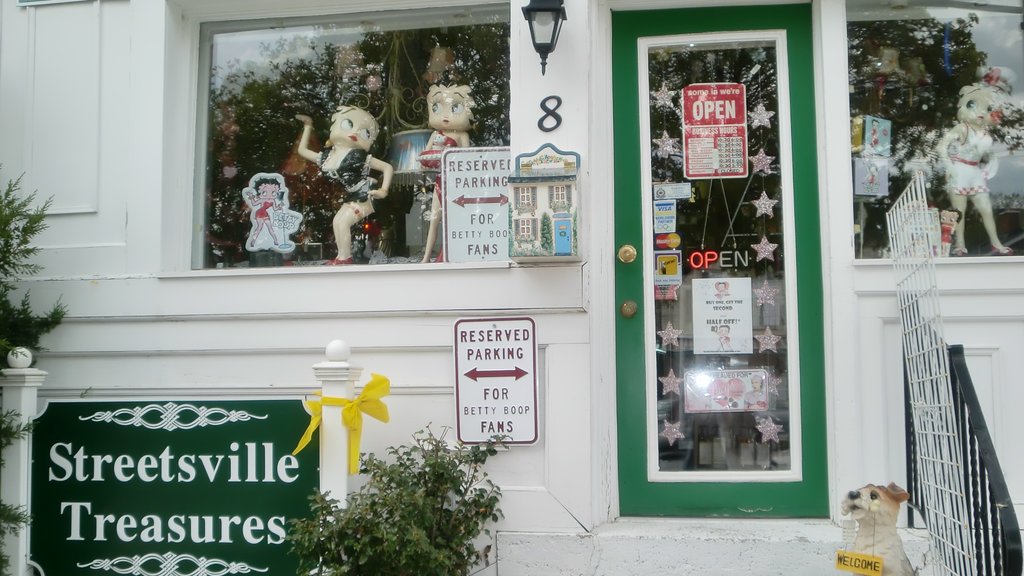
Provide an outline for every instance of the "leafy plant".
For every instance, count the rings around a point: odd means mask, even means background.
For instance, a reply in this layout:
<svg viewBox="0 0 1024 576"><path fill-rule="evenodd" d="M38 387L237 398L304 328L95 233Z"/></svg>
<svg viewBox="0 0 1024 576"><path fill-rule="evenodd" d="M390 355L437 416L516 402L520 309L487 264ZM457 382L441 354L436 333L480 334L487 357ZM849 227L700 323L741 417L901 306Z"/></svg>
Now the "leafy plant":
<svg viewBox="0 0 1024 576"><path fill-rule="evenodd" d="M15 281L21 277L37 273L40 269L39 265L31 261L38 251L38 247L31 245L32 239L46 228L44 220L50 205L49 201L35 207L35 194L20 195L21 177L7 183L0 195L0 363L5 364L8 350L16 345L38 350L41 336L49 332L61 322L66 311L65 307L59 302L43 315L35 315L27 292L19 299L14 299Z"/></svg>
<svg viewBox="0 0 1024 576"><path fill-rule="evenodd" d="M414 434L412 444L388 448L389 463L371 454L364 456L360 472L369 475L368 483L348 497L347 508L340 507L338 501L318 492L310 497L312 518L292 520L289 535L293 552L299 556L299 574L366 576L464 576L487 555L477 551L474 541L478 536L491 534L486 525L503 517L499 507L500 489L489 480L483 468L487 458L496 454L497 441L475 446L451 446L429 429Z"/></svg>
<svg viewBox="0 0 1024 576"><path fill-rule="evenodd" d="M27 292L17 302L12 297L16 279L37 273L41 267L30 260L39 250L31 244L32 239L47 227L44 221L50 202L34 207L35 194L20 195L21 178L8 182L0 194L0 366L5 366L7 354L12 347L21 346L38 349L41 336L50 331L60 323L65 313L65 307L58 302L45 315L37 316L32 310ZM15 410L0 412L0 450L25 437L30 428ZM29 518L25 508L7 503L0 503L0 535L15 534L27 524ZM0 574L7 576L10 572L10 557L0 550ZM0 455L0 469L6 464Z"/></svg>

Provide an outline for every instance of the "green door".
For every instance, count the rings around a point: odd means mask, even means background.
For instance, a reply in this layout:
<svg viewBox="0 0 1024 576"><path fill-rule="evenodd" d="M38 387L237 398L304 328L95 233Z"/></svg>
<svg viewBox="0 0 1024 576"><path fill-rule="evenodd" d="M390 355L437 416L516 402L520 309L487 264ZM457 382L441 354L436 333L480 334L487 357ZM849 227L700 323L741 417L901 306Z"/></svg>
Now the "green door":
<svg viewBox="0 0 1024 576"><path fill-rule="evenodd" d="M824 373L822 277L817 184L811 8L803 5L613 13L613 58L616 225L616 295L620 308L616 329L620 510L623 515L710 516L824 516L828 514Z"/></svg>

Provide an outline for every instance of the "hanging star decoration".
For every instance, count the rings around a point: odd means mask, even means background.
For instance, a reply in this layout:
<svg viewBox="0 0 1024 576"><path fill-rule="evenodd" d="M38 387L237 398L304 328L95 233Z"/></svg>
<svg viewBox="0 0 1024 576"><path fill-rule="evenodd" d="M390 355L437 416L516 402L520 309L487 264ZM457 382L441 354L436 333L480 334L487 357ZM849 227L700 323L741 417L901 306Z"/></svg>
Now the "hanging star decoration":
<svg viewBox="0 0 1024 576"><path fill-rule="evenodd" d="M768 128L770 127L770 120L775 113L775 112L766 110L763 103L759 103L749 114L751 121L751 127L755 128L760 126Z"/></svg>
<svg viewBox="0 0 1024 576"><path fill-rule="evenodd" d="M657 378L662 384L662 394L666 395L670 393L675 393L676 395L680 395L680 385L683 381L683 379L678 377L674 374L674 369L670 369L669 374L666 376Z"/></svg>
<svg viewBox="0 0 1024 576"><path fill-rule="evenodd" d="M758 199L750 202L757 208L755 217L766 215L770 218L774 218L773 207L779 202L776 200L770 199L764 190Z"/></svg>
<svg viewBox="0 0 1024 576"><path fill-rule="evenodd" d="M663 131L662 136L652 140L656 146L656 150L653 152L656 157L668 157L674 154L678 155L681 151L679 141L680 143L680 138L670 138L666 131Z"/></svg>
<svg viewBox="0 0 1024 576"><path fill-rule="evenodd" d="M776 157L768 156L762 148L756 155L750 158L750 159L754 166L752 171L756 174L762 174L767 175L772 174L771 163Z"/></svg>
<svg viewBox="0 0 1024 576"><path fill-rule="evenodd" d="M655 104L657 107L670 109L674 111L673 98L675 93L667 88L665 83L662 83L660 90L650 92Z"/></svg>
<svg viewBox="0 0 1024 576"><path fill-rule="evenodd" d="M778 246L779 244L771 243L767 240L766 236L762 236L760 243L751 245L751 246L757 253L756 262L766 259L774 261L774 251Z"/></svg>
<svg viewBox="0 0 1024 576"><path fill-rule="evenodd" d="M663 430L659 435L667 439L670 446L674 445L678 439L686 438L680 429L682 423L680 422L673 424L667 421L663 421L665 426Z"/></svg>
<svg viewBox="0 0 1024 576"><path fill-rule="evenodd" d="M674 328L671 322L668 322L666 328L657 332L657 335L662 338L662 347L667 347L671 345L677 348L679 347L679 341L678 339L681 334L680 330Z"/></svg>
<svg viewBox="0 0 1024 576"><path fill-rule="evenodd" d="M753 290L756 296L756 301L759 306L762 306L766 304L775 305L775 298L779 293L779 289L773 286L768 284L766 279L764 279L761 287Z"/></svg>
<svg viewBox="0 0 1024 576"><path fill-rule="evenodd" d="M771 441L779 442L779 432L783 430L783 425L775 424L769 416L760 420L756 427L761 434L761 443L766 444Z"/></svg>
<svg viewBox="0 0 1024 576"><path fill-rule="evenodd" d="M761 335L756 335L753 337L759 341L759 354L769 350L771 351L778 352L777 346L781 339L781 337L772 333L770 326L765 328L765 332Z"/></svg>
<svg viewBox="0 0 1024 576"><path fill-rule="evenodd" d="M767 382L767 389L766 387L768 393L777 397L779 394L778 386L782 383L782 378L773 374L769 374Z"/></svg>

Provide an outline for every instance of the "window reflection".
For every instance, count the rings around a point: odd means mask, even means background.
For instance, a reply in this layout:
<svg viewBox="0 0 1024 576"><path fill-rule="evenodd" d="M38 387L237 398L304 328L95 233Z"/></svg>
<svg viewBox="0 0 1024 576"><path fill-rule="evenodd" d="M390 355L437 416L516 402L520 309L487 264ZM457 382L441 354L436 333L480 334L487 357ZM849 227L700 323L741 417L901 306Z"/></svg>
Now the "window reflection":
<svg viewBox="0 0 1024 576"><path fill-rule="evenodd" d="M792 468L788 365L789 348L786 312L785 277L789 249L783 239L781 154L779 139L777 51L772 41L684 44L652 48L648 56L648 77L653 209L656 354L657 379L647 384L655 390L656 436L659 472L725 471L788 471Z"/></svg>
<svg viewBox="0 0 1024 576"><path fill-rule="evenodd" d="M201 107L205 109L206 132L199 182L199 219L193 252L193 268L210 268L322 264L337 253L332 223L342 200L336 185L321 175L317 164L301 157L297 146L303 127L297 115L313 120L308 148L317 151L327 148L332 119L339 105L358 107L372 114L380 129L368 155L389 162L396 171L387 197L373 200L374 213L352 227L354 263L418 262L426 240L434 174L424 178L415 151L423 148L430 133L426 98L431 84L471 84L476 124L470 132L471 147L508 145L508 9L490 7L426 10L285 21L245 23L212 23L203 26L204 45L210 47L203 72L208 84ZM295 250L247 251L245 245L253 225L242 192L256 173L278 174L284 177L288 208L301 216L301 224L290 238ZM273 242L273 249L290 243Z"/></svg>
<svg viewBox="0 0 1024 576"><path fill-rule="evenodd" d="M1024 66L1021 36L1021 5L1003 1L962 9L915 2L900 10L880 1L852 0L847 3L856 252L859 258L889 257L889 239L884 214L918 170L927 176L940 256L1005 256L1024 252L1024 159L1019 152L1024 145L1024 102L1021 95Z"/></svg>

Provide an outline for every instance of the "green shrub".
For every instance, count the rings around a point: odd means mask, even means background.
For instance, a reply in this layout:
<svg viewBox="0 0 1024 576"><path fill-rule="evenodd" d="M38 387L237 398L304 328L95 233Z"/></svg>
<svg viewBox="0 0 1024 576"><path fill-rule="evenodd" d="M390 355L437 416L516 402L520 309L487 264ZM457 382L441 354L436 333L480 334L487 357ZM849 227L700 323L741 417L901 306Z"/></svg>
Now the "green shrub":
<svg viewBox="0 0 1024 576"><path fill-rule="evenodd" d="M292 520L289 536L293 552L300 557L300 574L315 574L323 576L465 576L477 564L486 560L486 553L477 552L474 541L478 536L491 534L486 525L503 517L499 509L500 489L489 480L483 467L488 457L495 455L498 441L476 446L451 446L429 429L415 433L412 444L388 448L388 463L370 454L364 457L360 472L370 476L366 485L348 496L347 508L343 508L327 494L316 493L310 498L312 518Z"/></svg>
<svg viewBox="0 0 1024 576"><path fill-rule="evenodd" d="M39 206L35 206L35 194L21 195L21 178L8 182L0 192L0 368L6 367L6 354L11 347L23 346L38 352L40 338L58 325L65 315L66 308L59 302L43 315L37 315L32 309L28 292L17 298L14 293L17 279L38 273L41 267L31 260L39 250L32 243L33 238L46 229L45 216L50 204L49 200Z"/></svg>
<svg viewBox="0 0 1024 576"><path fill-rule="evenodd" d="M41 267L31 259L38 253L38 248L32 244L32 239L46 228L45 217L50 204L49 199L40 206L35 206L35 194L22 195L21 190L21 178L8 182L0 191L0 369L7 366L6 357L11 348L22 346L38 351L40 338L59 325L67 309L59 302L43 315L37 315L32 309L28 292L19 298L15 298L16 281L20 278L38 273ZM8 447L16 440L24 438L31 427L22 423L20 414L11 410L0 413L0 449ZM0 535L16 534L27 524L29 517L24 508L4 502L0 504ZM5 551L0 550L0 575L10 575L11 560ZM5 464L0 456L0 469Z"/></svg>

